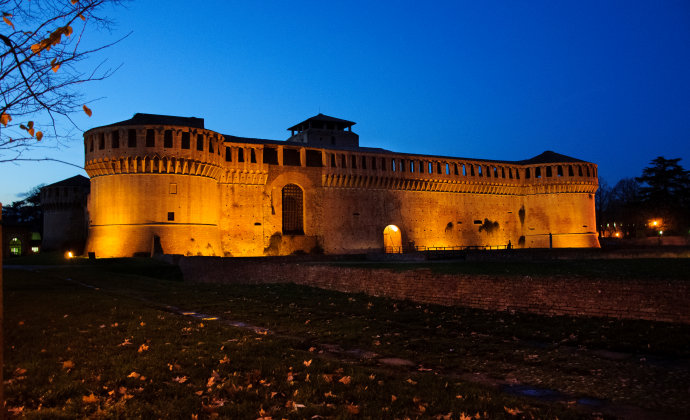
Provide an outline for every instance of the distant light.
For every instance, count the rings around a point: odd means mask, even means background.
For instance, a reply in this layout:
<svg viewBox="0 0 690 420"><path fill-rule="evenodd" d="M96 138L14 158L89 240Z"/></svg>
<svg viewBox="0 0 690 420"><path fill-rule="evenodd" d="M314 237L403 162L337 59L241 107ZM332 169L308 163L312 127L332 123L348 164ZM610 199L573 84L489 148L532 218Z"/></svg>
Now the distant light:
<svg viewBox="0 0 690 420"><path fill-rule="evenodd" d="M392 231L397 232L398 230L397 226L393 225L391 225L391 230L394 230Z"/></svg>
<svg viewBox="0 0 690 420"><path fill-rule="evenodd" d="M652 225L655 226L657 226L658 225L658 221L654 220L653 222L652 220Z"/></svg>
<svg viewBox="0 0 690 420"><path fill-rule="evenodd" d="M65 254L65 258L70 259L74 257L74 255L72 251L67 251Z"/></svg>
<svg viewBox="0 0 690 420"><path fill-rule="evenodd" d="M659 233L659 235L663 235L663 230L660 230Z"/></svg>

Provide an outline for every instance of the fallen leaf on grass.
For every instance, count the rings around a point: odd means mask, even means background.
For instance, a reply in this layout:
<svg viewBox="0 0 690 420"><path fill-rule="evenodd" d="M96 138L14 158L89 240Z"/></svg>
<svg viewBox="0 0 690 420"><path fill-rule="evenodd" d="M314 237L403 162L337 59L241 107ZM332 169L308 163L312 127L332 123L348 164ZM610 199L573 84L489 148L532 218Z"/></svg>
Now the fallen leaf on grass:
<svg viewBox="0 0 690 420"><path fill-rule="evenodd" d="M230 359L226 356L228 355L224 355L224 358L219 361L221 365L222 364L229 363L230 361Z"/></svg>
<svg viewBox="0 0 690 420"><path fill-rule="evenodd" d="M138 373L134 371L132 372L128 375L128 378L136 378L134 379L140 378L141 375Z"/></svg>
<svg viewBox="0 0 690 420"><path fill-rule="evenodd" d="M208 379L206 387L209 388L215 384L220 378L220 375L214 370L213 369L211 377Z"/></svg>
<svg viewBox="0 0 690 420"><path fill-rule="evenodd" d="M303 362L304 366L309 367L311 365L312 361L311 359L307 361L305 361Z"/></svg>
<svg viewBox="0 0 690 420"><path fill-rule="evenodd" d="M185 376L181 376L183 377L178 376L174 378L173 377L173 382L174 381L181 384L187 381L189 379Z"/></svg>
<svg viewBox="0 0 690 420"><path fill-rule="evenodd" d="M412 385L416 385L417 383L417 382L413 380L410 378L405 381L409 383Z"/></svg>
<svg viewBox="0 0 690 420"><path fill-rule="evenodd" d="M145 344L143 344L139 347L138 352L141 353L149 350L149 346Z"/></svg>
<svg viewBox="0 0 690 420"><path fill-rule="evenodd" d="M397 399L397 398L395 395L391 395L391 402L395 402Z"/></svg>
<svg viewBox="0 0 690 420"><path fill-rule="evenodd" d="M359 412L360 410L358 406L353 404L350 404L346 406L347 410L350 414L359 414Z"/></svg>
<svg viewBox="0 0 690 420"><path fill-rule="evenodd" d="M351 377L349 376L343 376L339 381L339 382L344 384L347 385L351 382Z"/></svg>
<svg viewBox="0 0 690 420"><path fill-rule="evenodd" d="M14 372L14 376L20 376L24 375L27 371L26 369L20 368L16 368Z"/></svg>
<svg viewBox="0 0 690 420"><path fill-rule="evenodd" d="M133 344L131 343L129 338L126 338L122 343L117 346L127 346Z"/></svg>
<svg viewBox="0 0 690 420"><path fill-rule="evenodd" d="M509 408L505 406L504 405L504 410L509 414L516 416L520 413L522 413L522 411L517 408Z"/></svg>
<svg viewBox="0 0 690 420"><path fill-rule="evenodd" d="M84 396L82 397L82 401L85 403L94 403L98 402L98 399L93 393L88 396Z"/></svg>
<svg viewBox="0 0 690 420"><path fill-rule="evenodd" d="M326 383L331 383L333 380L333 374L323 374L323 378Z"/></svg>
<svg viewBox="0 0 690 420"><path fill-rule="evenodd" d="M314 352L316 349L316 347L311 347L307 350L310 352Z"/></svg>
<svg viewBox="0 0 690 420"><path fill-rule="evenodd" d="M69 360L62 362L62 368L65 369L73 369L75 366L74 362L70 360Z"/></svg>

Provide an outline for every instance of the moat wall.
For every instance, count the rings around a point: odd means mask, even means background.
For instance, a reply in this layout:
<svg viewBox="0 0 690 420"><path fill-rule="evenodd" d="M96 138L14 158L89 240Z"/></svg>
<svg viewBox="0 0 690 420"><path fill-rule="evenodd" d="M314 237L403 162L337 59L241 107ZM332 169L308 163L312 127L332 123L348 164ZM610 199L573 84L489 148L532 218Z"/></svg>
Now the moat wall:
<svg viewBox="0 0 690 420"><path fill-rule="evenodd" d="M365 293L370 295L442 305L455 305L488 310L528 312L544 315L593 316L659 321L690 324L690 283L677 281L593 279L567 275L544 277L448 274L437 274L425 269L398 272L386 269L370 269L295 262L288 259L231 259L192 257L182 257L177 260L186 281L229 284L291 283L350 293Z"/></svg>

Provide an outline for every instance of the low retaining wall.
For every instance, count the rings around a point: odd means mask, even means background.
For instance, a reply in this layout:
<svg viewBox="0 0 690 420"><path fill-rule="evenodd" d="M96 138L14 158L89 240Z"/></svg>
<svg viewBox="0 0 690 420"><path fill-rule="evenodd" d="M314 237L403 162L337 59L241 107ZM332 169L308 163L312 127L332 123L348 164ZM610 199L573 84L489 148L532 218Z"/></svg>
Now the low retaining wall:
<svg viewBox="0 0 690 420"><path fill-rule="evenodd" d="M562 276L532 277L482 275L458 275L436 274L426 269L399 272L385 269L370 269L291 262L283 260L194 257L180 257L176 259L186 281L231 284L291 283L351 293L361 292L371 295L434 304L463 306L488 310L528 312L545 315L597 316L670 322L690 324L690 283L678 281L634 280L612 280Z"/></svg>

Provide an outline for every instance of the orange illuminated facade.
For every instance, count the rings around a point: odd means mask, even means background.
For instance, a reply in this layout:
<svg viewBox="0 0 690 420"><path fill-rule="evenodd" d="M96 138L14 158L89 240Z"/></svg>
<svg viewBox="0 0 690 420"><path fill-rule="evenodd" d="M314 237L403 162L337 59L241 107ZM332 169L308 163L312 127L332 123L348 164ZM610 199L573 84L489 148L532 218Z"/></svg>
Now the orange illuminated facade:
<svg viewBox="0 0 690 420"><path fill-rule="evenodd" d="M292 135L286 142L223 135L205 128L203 119L137 113L132 119L89 130L84 135L87 174L92 178L89 202L89 234L86 250L100 257L115 257L149 253L158 246L166 254L222 256L282 255L305 252L354 253L477 246L482 247L599 247L595 226L594 195L598 185L596 165L549 151L524 161L500 161L397 153L377 148L359 147L359 136L351 130L355 123L319 114L290 128Z"/></svg>

